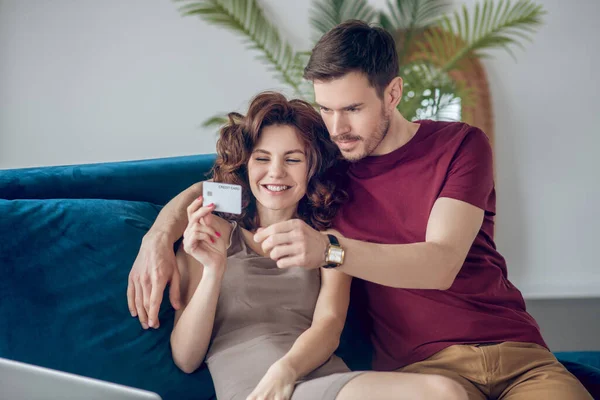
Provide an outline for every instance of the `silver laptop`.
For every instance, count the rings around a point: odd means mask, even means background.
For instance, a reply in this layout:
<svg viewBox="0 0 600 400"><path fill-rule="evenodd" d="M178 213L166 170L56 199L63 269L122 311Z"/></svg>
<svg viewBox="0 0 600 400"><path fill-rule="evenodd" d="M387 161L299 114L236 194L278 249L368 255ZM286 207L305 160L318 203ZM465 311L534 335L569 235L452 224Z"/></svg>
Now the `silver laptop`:
<svg viewBox="0 0 600 400"><path fill-rule="evenodd" d="M94 379L10 360L0 358L0 397L4 400L89 400L161 400L160 396L156 393Z"/></svg>

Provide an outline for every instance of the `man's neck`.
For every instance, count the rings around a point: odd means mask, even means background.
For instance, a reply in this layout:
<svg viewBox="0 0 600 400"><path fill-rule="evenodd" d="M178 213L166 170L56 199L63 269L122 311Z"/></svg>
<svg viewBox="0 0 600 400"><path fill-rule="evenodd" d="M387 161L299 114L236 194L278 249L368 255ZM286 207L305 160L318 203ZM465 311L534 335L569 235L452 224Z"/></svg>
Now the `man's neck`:
<svg viewBox="0 0 600 400"><path fill-rule="evenodd" d="M420 124L411 122L405 119L397 109L393 114L390 122L390 126L387 135L377 148L371 155L377 156L380 155L388 154L404 146L414 137L420 126Z"/></svg>

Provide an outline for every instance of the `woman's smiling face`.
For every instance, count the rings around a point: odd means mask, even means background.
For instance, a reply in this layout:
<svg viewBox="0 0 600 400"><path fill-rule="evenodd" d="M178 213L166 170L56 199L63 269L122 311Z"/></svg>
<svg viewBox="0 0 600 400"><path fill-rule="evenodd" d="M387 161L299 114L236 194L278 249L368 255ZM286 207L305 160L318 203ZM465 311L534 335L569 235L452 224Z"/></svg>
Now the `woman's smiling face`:
<svg viewBox="0 0 600 400"><path fill-rule="evenodd" d="M286 215L288 219L295 215L299 202L306 193L308 176L308 164L304 145L300 139L295 127L288 125L271 125L262 129L259 140L253 150L248 163L248 176L251 190L256 200L260 219L263 220L266 215L261 215L266 212L275 211L281 216Z"/></svg>

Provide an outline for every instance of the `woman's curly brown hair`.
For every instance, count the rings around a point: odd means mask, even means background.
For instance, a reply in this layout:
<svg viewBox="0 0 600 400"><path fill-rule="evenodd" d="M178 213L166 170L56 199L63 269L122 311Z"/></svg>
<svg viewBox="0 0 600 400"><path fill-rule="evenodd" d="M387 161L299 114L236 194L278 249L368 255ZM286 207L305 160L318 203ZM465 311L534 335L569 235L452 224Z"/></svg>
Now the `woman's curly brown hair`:
<svg viewBox="0 0 600 400"><path fill-rule="evenodd" d="M331 142L325 125L319 113L307 102L295 99L289 101L281 94L274 92L263 92L255 97L251 102L246 116L236 113L229 113L229 122L221 130L217 145L217 158L212 171L214 181L241 185L243 190L242 199L242 211L241 215L229 214L222 214L227 220L236 220L244 229L255 230L260 226L257 213L256 202L249 185L247 164L264 127L274 125L285 125L294 127L300 139L304 143L308 162L308 179L306 195L300 200L298 207L298 217L317 230L330 228L332 220L340 206L347 198L347 194L342 188L345 177L345 163L341 157L337 146Z"/></svg>

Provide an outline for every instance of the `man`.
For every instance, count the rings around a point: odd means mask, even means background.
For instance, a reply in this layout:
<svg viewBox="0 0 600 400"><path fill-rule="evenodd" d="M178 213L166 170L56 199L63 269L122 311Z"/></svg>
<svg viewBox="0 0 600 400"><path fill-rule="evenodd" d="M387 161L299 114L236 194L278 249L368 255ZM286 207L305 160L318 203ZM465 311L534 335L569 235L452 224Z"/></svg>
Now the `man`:
<svg viewBox="0 0 600 400"><path fill-rule="evenodd" d="M304 75L314 86L316 99L332 139L351 163L348 172L350 201L341 208L334 225L337 230L320 234L299 220L286 221L260 230L253 237L280 267L335 268L362 280L366 297L357 300L365 303L372 321L372 335L375 351L374 368L379 370L442 374L462 383L472 399L500 398L507 399L591 399L584 388L548 351L535 320L527 313L521 293L508 281L505 260L496 250L493 238L495 207L492 152L488 139L482 131L464 124L428 121L409 122L396 109L402 95L402 80L398 75L397 55L393 38L385 31L357 21L349 21L336 27L322 37L313 50ZM179 304L179 290L172 245L181 234L185 225L185 208L201 191L199 183L167 204L145 239L130 275L128 294L130 310L139 317L143 326L158 327L157 312L166 282L171 281L170 298L175 309Z"/></svg>

